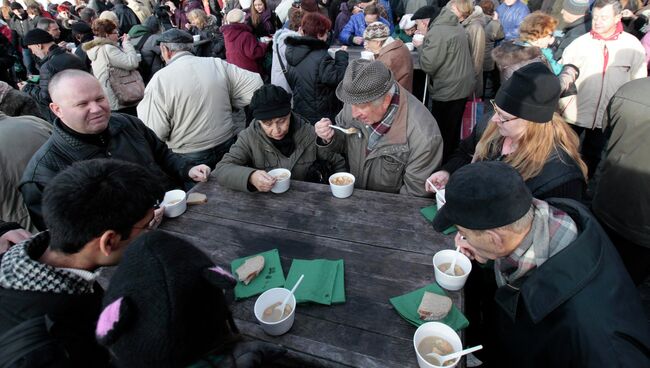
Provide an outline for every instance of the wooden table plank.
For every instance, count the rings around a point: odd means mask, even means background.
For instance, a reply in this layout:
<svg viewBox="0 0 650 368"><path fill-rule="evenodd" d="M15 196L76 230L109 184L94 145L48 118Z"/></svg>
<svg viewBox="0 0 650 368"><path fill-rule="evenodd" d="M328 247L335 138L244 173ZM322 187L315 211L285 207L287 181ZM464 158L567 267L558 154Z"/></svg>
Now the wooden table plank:
<svg viewBox="0 0 650 368"><path fill-rule="evenodd" d="M412 338L415 328L401 318L389 303L389 298L404 294L434 281L431 262L433 254L440 249L452 247L452 238L435 233L419 212L420 207L431 205L433 200L358 190L348 199L333 198L328 186L292 181L290 190L284 194L235 192L218 186L215 182L199 184L194 190L208 195L208 204L189 207L187 212L179 218L165 220L161 228L187 239L205 252L218 264L227 268L233 259L275 248L279 250L284 273L288 273L292 259L344 259L345 265L346 303L330 306L302 304L297 307L295 324L287 334L277 337L267 336L257 324L253 312L255 297L233 303L232 311L243 334L257 339L283 344L289 351L288 362L296 366L355 367L417 367ZM457 306L463 307L463 292L449 293Z"/></svg>

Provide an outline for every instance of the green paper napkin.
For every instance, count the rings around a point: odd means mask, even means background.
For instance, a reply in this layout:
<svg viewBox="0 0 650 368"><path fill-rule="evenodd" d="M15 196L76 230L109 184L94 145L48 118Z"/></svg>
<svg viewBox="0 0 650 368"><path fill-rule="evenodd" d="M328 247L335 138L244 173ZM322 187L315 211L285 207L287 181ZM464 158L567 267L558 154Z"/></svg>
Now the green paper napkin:
<svg viewBox="0 0 650 368"><path fill-rule="evenodd" d="M427 207L422 208L420 211L423 216L430 222L432 222L435 217L437 213L437 206L435 203L434 205ZM442 232L443 234L448 235L453 233L457 231L457 228L454 226L452 226Z"/></svg>
<svg viewBox="0 0 650 368"><path fill-rule="evenodd" d="M288 273L285 288L291 288L294 286L301 274L305 275L301 284L294 294L296 298L297 303L312 302L329 305L333 302L338 303L345 301L343 273L343 261L339 260L335 261L323 259L307 260L294 259ZM340 269L340 279L337 277Z"/></svg>
<svg viewBox="0 0 650 368"><path fill-rule="evenodd" d="M417 311L425 291L432 292L441 295L446 295L445 293L437 284L433 283L407 294L389 299L391 303L398 313L406 320L417 327L428 321L421 320ZM470 323L466 318L454 304L447 316L438 322L442 322L457 331L467 327Z"/></svg>
<svg viewBox="0 0 650 368"><path fill-rule="evenodd" d="M240 281L237 284L235 288L235 296L237 300L246 298L260 294L265 291L275 287L283 287L285 280L282 267L280 261L279 254L277 249L274 249L258 254L263 256L265 260L265 264L263 269L258 276L247 285ZM252 255L232 261L231 268L233 275L237 277L235 270L244 263L245 260L253 257L257 255Z"/></svg>

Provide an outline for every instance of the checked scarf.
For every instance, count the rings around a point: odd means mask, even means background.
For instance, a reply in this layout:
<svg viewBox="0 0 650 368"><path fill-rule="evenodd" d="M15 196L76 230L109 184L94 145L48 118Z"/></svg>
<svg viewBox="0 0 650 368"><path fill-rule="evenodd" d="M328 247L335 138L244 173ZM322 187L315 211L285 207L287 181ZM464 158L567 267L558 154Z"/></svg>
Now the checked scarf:
<svg viewBox="0 0 650 368"><path fill-rule="evenodd" d="M534 215L532 226L530 231L518 247L509 256L495 260L495 273L498 287L511 284L531 271L565 248L577 238L578 234L577 227L569 215L558 209L551 207L546 202L533 199Z"/></svg>
<svg viewBox="0 0 650 368"><path fill-rule="evenodd" d="M381 121L371 125L372 131L368 139L366 154L370 153L377 145L382 136L387 133L390 129L392 124L399 105L399 88L394 84L392 88L393 95L390 104L384 117Z"/></svg>

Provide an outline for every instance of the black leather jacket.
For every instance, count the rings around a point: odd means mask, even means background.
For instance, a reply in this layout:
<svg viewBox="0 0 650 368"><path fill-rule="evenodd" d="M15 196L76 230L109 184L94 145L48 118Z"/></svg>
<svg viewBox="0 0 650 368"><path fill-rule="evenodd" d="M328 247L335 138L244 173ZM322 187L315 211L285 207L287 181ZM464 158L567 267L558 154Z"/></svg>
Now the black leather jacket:
<svg viewBox="0 0 650 368"><path fill-rule="evenodd" d="M59 172L70 166L74 162L98 158L108 158L119 159L139 164L150 170L157 177L161 178L167 190L180 187L183 181L190 180L188 174L194 163L183 156L174 153L148 128L138 119L127 115L112 113L109 123L110 140L106 148L87 143L68 133L61 127L62 123L59 119L54 120L52 136L33 156L26 168L19 188L34 224L40 230L45 230L45 225L43 221L41 204L43 191L48 182Z"/></svg>

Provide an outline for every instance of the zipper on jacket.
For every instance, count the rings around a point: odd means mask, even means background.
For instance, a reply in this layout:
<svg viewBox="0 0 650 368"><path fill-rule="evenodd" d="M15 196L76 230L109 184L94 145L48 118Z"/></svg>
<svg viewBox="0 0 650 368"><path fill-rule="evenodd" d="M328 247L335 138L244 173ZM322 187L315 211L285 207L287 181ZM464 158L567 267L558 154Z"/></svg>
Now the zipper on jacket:
<svg viewBox="0 0 650 368"><path fill-rule="evenodd" d="M604 41L604 45L603 54L604 60L601 79L601 83L599 96L596 107L595 114L593 120L591 130L595 129L596 125L596 122L598 115L599 108L602 97L603 90L604 86L606 70L608 65L609 53L607 46L607 45Z"/></svg>

